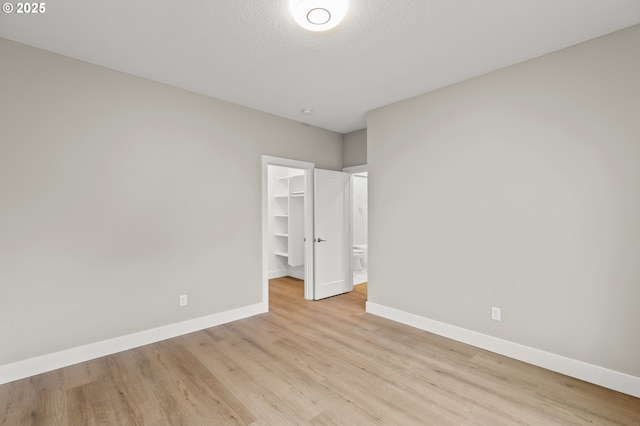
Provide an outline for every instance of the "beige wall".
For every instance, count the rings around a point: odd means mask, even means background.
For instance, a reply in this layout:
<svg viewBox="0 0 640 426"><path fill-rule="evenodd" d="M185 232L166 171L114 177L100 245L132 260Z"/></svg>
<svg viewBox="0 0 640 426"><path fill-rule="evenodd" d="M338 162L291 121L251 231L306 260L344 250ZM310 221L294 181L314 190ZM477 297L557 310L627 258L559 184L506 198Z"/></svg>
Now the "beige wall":
<svg viewBox="0 0 640 426"><path fill-rule="evenodd" d="M317 167L340 170L343 164L341 135L127 75L0 39L0 290L0 365L23 359L260 302L262 297L261 264L261 154L315 162ZM189 295L189 306L178 308L178 295Z"/></svg>
<svg viewBox="0 0 640 426"><path fill-rule="evenodd" d="M345 134L343 140L343 167L348 167L368 164L367 163L367 131L366 128Z"/></svg>
<svg viewBox="0 0 640 426"><path fill-rule="evenodd" d="M640 54L640 25L625 30L369 113L368 118L368 159L370 183L369 301L631 375L640 378L640 308ZM490 306L502 307L502 323L490 320Z"/></svg>

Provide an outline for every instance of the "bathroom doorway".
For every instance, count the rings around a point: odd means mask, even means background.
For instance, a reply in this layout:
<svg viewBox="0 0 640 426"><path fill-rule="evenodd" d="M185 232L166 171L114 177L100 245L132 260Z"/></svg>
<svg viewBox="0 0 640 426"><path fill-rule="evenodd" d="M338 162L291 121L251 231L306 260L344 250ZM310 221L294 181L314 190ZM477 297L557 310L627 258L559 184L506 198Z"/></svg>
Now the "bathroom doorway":
<svg viewBox="0 0 640 426"><path fill-rule="evenodd" d="M366 165L346 168L343 170L351 174L351 216L352 261L353 284L356 285L368 283L368 174Z"/></svg>

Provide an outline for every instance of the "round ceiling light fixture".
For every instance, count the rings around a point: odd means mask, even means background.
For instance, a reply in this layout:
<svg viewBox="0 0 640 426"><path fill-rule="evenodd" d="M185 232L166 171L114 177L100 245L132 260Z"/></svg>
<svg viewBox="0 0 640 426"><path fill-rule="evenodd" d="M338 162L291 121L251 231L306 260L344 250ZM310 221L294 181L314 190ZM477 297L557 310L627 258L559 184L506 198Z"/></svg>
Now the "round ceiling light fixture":
<svg viewBox="0 0 640 426"><path fill-rule="evenodd" d="M348 7L347 0L290 0L290 9L293 16L297 23L302 27L308 30L317 32L330 30L335 27L343 20L346 15Z"/></svg>

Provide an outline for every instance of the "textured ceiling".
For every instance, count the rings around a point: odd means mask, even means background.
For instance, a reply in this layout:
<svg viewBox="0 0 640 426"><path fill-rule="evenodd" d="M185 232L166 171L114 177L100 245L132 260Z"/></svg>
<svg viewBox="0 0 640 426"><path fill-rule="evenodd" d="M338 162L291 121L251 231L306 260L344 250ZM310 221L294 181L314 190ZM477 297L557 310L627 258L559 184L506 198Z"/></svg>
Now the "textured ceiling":
<svg viewBox="0 0 640 426"><path fill-rule="evenodd" d="M0 36L47 50L342 133L365 128L367 111L578 43L640 22L640 0L350 0L350 10L343 23L329 33L310 33L299 28L288 13L288 0L57 0L46 4L46 13L39 15L0 14ZM312 115L303 115L301 108L314 110Z"/></svg>

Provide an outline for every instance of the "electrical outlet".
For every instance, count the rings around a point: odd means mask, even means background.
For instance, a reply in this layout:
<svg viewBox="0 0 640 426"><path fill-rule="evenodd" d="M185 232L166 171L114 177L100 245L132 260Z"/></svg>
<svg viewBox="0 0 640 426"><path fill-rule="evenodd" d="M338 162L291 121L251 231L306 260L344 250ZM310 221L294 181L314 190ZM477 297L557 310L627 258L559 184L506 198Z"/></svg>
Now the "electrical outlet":
<svg viewBox="0 0 640 426"><path fill-rule="evenodd" d="M491 316L492 320L499 321L501 321L501 309L497 307L492 307L491 310Z"/></svg>
<svg viewBox="0 0 640 426"><path fill-rule="evenodd" d="M187 296L186 294L184 295L180 295L179 298L179 306L186 306L188 302L187 301Z"/></svg>

